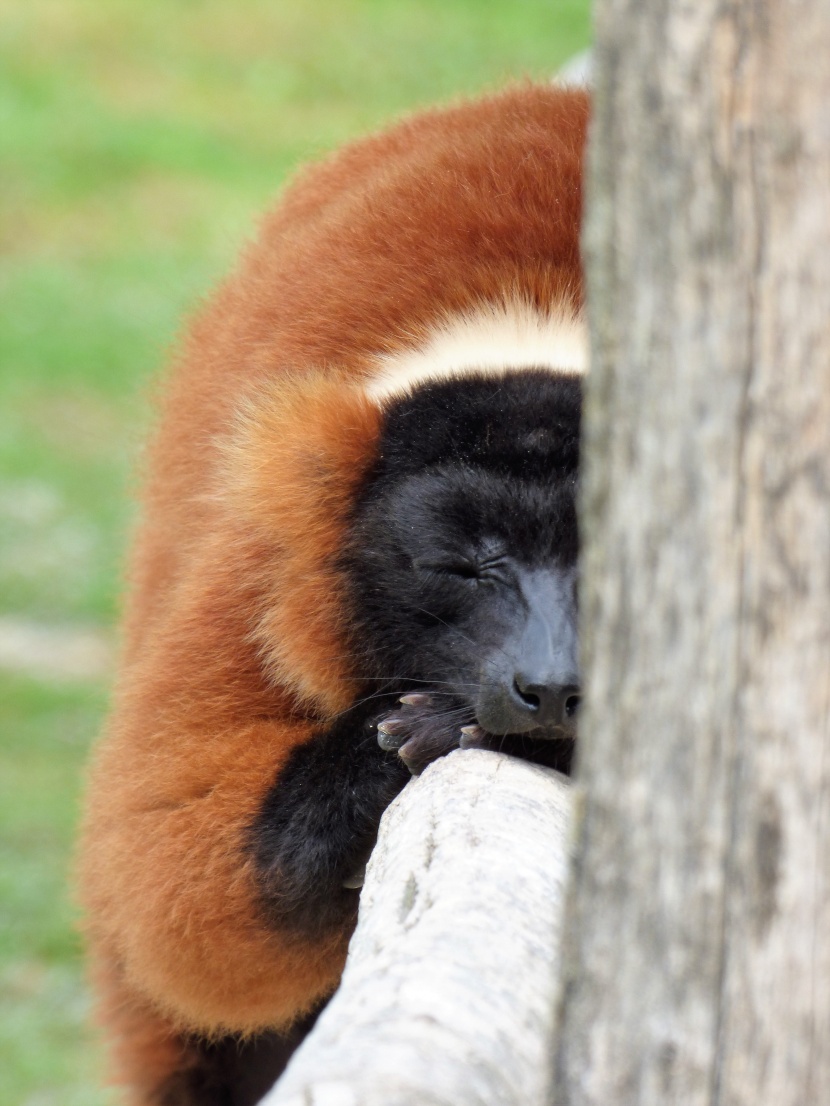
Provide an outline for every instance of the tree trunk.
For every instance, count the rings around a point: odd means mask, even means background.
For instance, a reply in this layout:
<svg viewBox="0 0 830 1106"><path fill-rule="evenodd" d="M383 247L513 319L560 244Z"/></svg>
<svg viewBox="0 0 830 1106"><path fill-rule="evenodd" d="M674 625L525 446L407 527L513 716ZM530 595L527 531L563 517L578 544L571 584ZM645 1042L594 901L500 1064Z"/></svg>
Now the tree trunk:
<svg viewBox="0 0 830 1106"><path fill-rule="evenodd" d="M584 623L588 704L582 727L575 870L564 930L564 973L556 1063L556 1105L820 1106L830 1097L830 8L825 0L740 0L669 4L652 0L599 0L596 103L586 244L594 358L587 411L584 511Z"/></svg>
<svg viewBox="0 0 830 1106"><path fill-rule="evenodd" d="M543 1106L549 1089L549 1048L554 1012L552 996L567 858L570 783L558 773L491 752L469 750L452 754L431 765L420 779L409 783L384 817L361 897L359 920L340 988L263 1106Z"/></svg>

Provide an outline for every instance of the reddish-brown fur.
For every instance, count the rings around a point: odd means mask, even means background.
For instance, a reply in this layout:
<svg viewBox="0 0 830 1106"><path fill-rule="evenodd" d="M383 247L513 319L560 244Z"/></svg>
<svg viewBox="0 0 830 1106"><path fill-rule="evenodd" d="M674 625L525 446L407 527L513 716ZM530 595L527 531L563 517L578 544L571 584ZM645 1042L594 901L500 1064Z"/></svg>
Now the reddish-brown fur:
<svg viewBox="0 0 830 1106"><path fill-rule="evenodd" d="M102 1015L114 1039L119 1077L132 1087L132 1103L147 1103L153 1089L187 1056L182 1031L215 1034L287 1025L335 986L344 961L347 933L323 946L286 938L263 924L243 836L290 750L354 699L358 690L345 655L341 587L332 559L342 541L345 512L374 449L380 414L359 388L377 354L411 343L440 315L488 300L525 299L542 306L581 296L578 237L586 97L579 93L526 85L495 97L421 115L357 144L302 174L263 225L259 239L193 326L166 392L132 568L121 672L109 731L94 760L82 849L82 891Z"/></svg>

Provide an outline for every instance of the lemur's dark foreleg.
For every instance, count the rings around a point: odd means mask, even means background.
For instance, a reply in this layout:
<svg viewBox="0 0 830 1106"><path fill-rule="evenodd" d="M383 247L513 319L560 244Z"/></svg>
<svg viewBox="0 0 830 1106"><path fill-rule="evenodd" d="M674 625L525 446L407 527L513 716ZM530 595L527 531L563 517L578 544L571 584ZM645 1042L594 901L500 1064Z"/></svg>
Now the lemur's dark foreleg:
<svg viewBox="0 0 830 1106"><path fill-rule="evenodd" d="M362 869L375 842L382 813L411 777L408 769L399 757L378 747L377 724L398 702L397 697L374 698L345 712L327 731L314 735L309 741L294 749L265 800L250 833L250 846L259 875L264 910L273 926L306 937L322 936L342 927L356 914L359 880L354 878Z"/></svg>

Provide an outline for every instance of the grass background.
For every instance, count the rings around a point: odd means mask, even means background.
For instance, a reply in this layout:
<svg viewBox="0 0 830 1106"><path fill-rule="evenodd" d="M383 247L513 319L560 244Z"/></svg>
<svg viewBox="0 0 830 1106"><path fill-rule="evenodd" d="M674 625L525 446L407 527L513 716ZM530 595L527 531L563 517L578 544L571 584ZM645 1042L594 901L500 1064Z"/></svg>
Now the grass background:
<svg viewBox="0 0 830 1106"><path fill-rule="evenodd" d="M119 565L132 513L129 479L148 420L147 386L174 338L182 316L225 270L291 168L414 107L489 88L523 75L545 77L589 41L588 0L141 0L0 0L0 637L5 616L48 631L83 629L114 635L119 593ZM104 1106L100 1051L86 1026L88 1010L67 879L84 757L106 711L106 674L70 680L37 663L24 672L0 671L0 1106Z"/></svg>

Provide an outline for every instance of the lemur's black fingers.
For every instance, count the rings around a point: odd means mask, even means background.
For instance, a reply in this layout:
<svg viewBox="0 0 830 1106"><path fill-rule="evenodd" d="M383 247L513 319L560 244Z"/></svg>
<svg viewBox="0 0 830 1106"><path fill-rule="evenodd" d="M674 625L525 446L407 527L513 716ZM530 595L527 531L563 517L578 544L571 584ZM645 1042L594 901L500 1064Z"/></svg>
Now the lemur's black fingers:
<svg viewBox="0 0 830 1106"><path fill-rule="evenodd" d="M405 743L410 734L409 728L403 719L393 716L384 720L377 725L377 738L379 746L386 751L396 751Z"/></svg>
<svg viewBox="0 0 830 1106"><path fill-rule="evenodd" d="M482 747L488 735L480 726L473 724L474 725L463 726L460 731L461 735L459 742L459 748L464 749Z"/></svg>
<svg viewBox="0 0 830 1106"><path fill-rule="evenodd" d="M361 889L365 881L366 863L362 863L353 873L343 881L342 887L346 889Z"/></svg>
<svg viewBox="0 0 830 1106"><path fill-rule="evenodd" d="M408 741L404 742L398 750L398 754L412 775L419 775L430 759L423 756L423 752L422 743L416 739L411 739Z"/></svg>
<svg viewBox="0 0 830 1106"><path fill-rule="evenodd" d="M419 734L412 737L399 748L398 755L413 775L418 775L433 761L445 755L457 747L459 743L457 734L437 732L430 734Z"/></svg>
<svg viewBox="0 0 830 1106"><path fill-rule="evenodd" d="M436 698L432 691L418 691L407 692L399 698L398 709L377 723L377 739L382 750L397 751L401 760L413 775L417 775L433 760L458 747L460 734L456 722L452 721L453 715L458 716L458 711L448 710L446 702L441 699L441 707L436 709Z"/></svg>
<svg viewBox="0 0 830 1106"><path fill-rule="evenodd" d="M403 706L425 707L430 705L432 701L432 696L426 693L420 692L409 693L400 697L399 701Z"/></svg>

